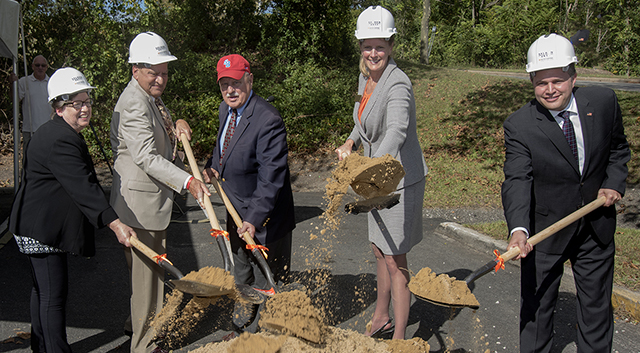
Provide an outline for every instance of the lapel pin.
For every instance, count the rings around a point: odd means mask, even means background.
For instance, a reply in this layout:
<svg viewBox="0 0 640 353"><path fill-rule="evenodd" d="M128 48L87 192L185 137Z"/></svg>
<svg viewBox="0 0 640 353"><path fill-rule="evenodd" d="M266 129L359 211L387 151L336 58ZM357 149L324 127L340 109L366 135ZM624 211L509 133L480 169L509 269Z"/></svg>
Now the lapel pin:
<svg viewBox="0 0 640 353"><path fill-rule="evenodd" d="M590 116L594 115L590 112L586 114L588 115L586 116Z"/></svg>

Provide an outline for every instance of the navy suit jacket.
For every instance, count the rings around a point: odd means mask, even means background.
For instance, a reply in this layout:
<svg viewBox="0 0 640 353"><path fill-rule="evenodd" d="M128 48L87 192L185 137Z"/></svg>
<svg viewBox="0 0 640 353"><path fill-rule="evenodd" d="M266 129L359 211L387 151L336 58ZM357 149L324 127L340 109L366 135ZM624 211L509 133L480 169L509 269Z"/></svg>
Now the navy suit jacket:
<svg viewBox="0 0 640 353"><path fill-rule="evenodd" d="M116 213L109 204L97 178L89 151L83 137L58 115L37 130L27 147L27 154L21 183L13 203L10 221L10 231L18 235L30 237L43 243L65 251L84 256L93 256L95 252L94 238L95 228L102 228L118 218Z"/></svg>
<svg viewBox="0 0 640 353"><path fill-rule="evenodd" d="M219 172L221 186L243 220L250 223L256 227L256 238L260 244L268 244L283 237L295 228L294 208L289 169L287 160L288 154L285 125L278 111L262 98L253 93L243 112L221 165L219 144L225 140L222 135L228 114L228 105L223 102L219 109L220 126L216 146L213 151L212 156L206 163L205 168L211 167Z"/></svg>
<svg viewBox="0 0 640 353"><path fill-rule="evenodd" d="M504 123L506 158L504 168L505 180L502 187L503 206L509 229L524 227L533 235L597 198L598 190L602 188L613 189L624 195L628 170L626 164L630 158L630 152L624 131L621 112L615 93L609 89L598 87L580 87L573 90L577 105L583 133L585 154L584 169L582 174L561 129L549 112L534 99L509 117ZM616 212L614 206L599 208L585 217L586 222L592 226L598 243L607 244L613 240L616 224ZM538 251L553 254L562 254L577 229L577 221L535 246Z"/></svg>

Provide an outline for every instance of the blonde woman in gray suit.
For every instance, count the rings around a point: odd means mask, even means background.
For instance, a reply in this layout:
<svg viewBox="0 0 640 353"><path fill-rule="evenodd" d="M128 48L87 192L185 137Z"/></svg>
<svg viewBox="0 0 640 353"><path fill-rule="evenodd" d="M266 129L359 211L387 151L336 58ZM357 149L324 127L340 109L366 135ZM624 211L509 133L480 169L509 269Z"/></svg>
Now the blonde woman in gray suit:
<svg viewBox="0 0 640 353"><path fill-rule="evenodd" d="M411 82L404 72L398 68L391 56L393 47L393 36L396 32L393 17L389 11L379 6L372 6L363 11L357 21L356 37L360 42L361 57L358 93L363 97L354 106L354 129L344 145L336 149L340 161L363 144L366 157L379 157L388 154L400 161L406 173L397 190L401 195L399 204L390 209L378 211L390 233L385 237L370 213L368 222L369 238L376 259L377 275L377 301L373 318L366 328L365 335L375 337L393 332L393 339L404 339L409 313L411 295L408 287L409 277L406 255L412 247L422 240L422 208L427 167L417 136L415 102ZM389 311L392 301L395 327Z"/></svg>

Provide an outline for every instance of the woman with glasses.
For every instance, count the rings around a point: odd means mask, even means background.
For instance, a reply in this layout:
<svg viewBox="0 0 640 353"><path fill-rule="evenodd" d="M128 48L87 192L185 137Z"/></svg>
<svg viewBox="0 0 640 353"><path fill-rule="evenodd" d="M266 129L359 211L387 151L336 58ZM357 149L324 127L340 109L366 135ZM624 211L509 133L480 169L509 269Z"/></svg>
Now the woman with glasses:
<svg viewBox="0 0 640 353"><path fill-rule="evenodd" d="M31 348L33 352L71 352L71 348L67 341L65 316L68 287L67 253L87 257L95 255L94 229L109 226L121 244L130 247L129 238L136 235L131 228L121 222L115 212L110 206L98 181L87 146L80 132L90 123L92 100L89 95L92 88L81 72L72 68L63 68L56 71L49 80L48 87L49 102L53 108L52 118L38 129L31 140L26 154L21 183L13 203L10 221L10 228L22 253L28 256L33 279L33 287L31 293Z"/></svg>

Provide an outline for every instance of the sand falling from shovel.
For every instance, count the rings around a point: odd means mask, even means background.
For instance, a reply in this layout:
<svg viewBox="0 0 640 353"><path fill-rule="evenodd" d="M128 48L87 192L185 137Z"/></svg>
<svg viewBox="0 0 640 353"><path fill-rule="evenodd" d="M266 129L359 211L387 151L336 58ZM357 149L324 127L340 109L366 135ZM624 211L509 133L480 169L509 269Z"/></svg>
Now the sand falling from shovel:
<svg viewBox="0 0 640 353"><path fill-rule="evenodd" d="M184 299L184 294L178 290L174 290L165 295L165 302L161 311L152 321L150 326L158 333L162 333L164 343L171 347L180 344L191 332L204 316L205 310L211 305L217 302L220 297L203 298L205 297L192 297L183 307ZM235 282L233 276L228 272L221 268L213 267L205 267L197 271L193 271L184 276L182 279L210 285L218 287L222 290L231 289L235 288Z"/></svg>

